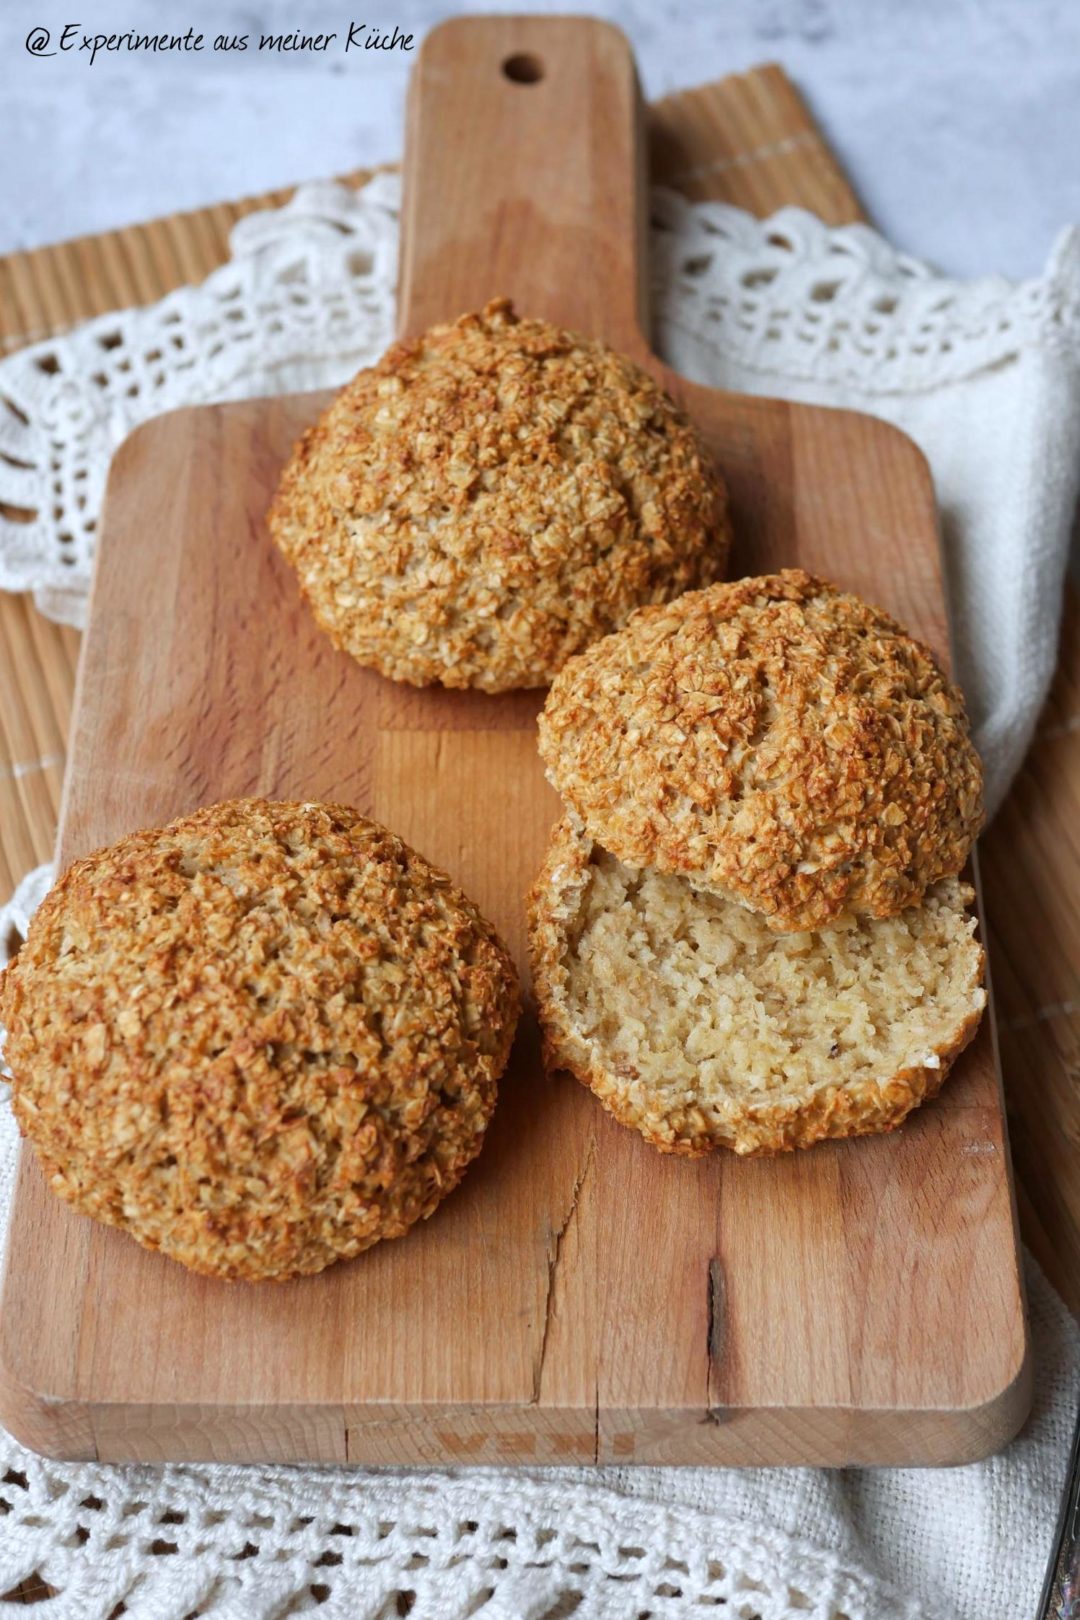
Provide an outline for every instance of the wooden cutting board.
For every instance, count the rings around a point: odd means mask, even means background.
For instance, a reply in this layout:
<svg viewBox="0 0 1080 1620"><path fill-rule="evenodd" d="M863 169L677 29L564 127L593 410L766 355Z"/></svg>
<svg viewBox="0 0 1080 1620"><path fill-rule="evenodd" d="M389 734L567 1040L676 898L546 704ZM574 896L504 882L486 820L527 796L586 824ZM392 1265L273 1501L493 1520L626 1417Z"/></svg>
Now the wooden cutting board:
<svg viewBox="0 0 1080 1620"><path fill-rule="evenodd" d="M58 1455L123 1460L211 1459L362 1462L942 1463L986 1455L1013 1434L1028 1409L1030 1378L1006 1135L990 1017L940 1096L896 1134L769 1161L665 1159L611 1120L575 1081L542 1075L533 1014L526 1014L487 1146L463 1186L422 1229L316 1278L263 1288L203 1280L74 1214L50 1196L29 1151L19 1167L0 1329L3 1422L30 1446ZM119 450L110 479L90 624L84 644L60 838L62 864L130 830L241 792L345 799L389 824L464 884L523 958L522 898L558 809L535 755L536 693L495 697L398 688L354 666L315 630L262 521L283 457L324 399L309 396L179 412L141 427ZM659 374L707 435L733 487L739 573L800 562L885 605L948 657L932 487L921 454L892 428L865 417L709 392L670 374L648 354L641 265L645 220L638 91L629 47L613 28L584 19L456 19L428 37L413 75L408 134L400 324L409 331L508 291L522 307L605 337Z"/></svg>

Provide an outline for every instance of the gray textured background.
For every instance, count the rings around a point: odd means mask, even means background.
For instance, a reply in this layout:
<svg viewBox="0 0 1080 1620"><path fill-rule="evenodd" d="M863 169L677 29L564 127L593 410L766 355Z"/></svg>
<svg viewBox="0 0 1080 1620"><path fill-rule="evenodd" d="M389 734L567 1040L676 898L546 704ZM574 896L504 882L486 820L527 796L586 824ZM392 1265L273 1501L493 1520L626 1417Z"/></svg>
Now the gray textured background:
<svg viewBox="0 0 1080 1620"><path fill-rule="evenodd" d="M1060 225L1080 219L1080 0L618 0L594 0L591 9L621 23L635 44L646 93L659 94L772 58L782 62L806 94L878 225L899 245L957 274L1034 274L1041 268ZM78 21L91 33L127 27L254 34L296 28L346 31L350 20L422 32L435 21L466 9L567 11L572 3L466 7L412 0L349 13L346 0L256 0L248 5L199 0L150 5L149 0L2 0L0 24L0 251L37 244L399 155L407 55L377 53L272 59L266 56L100 57L92 68L85 54L33 59L23 45L29 28Z"/></svg>

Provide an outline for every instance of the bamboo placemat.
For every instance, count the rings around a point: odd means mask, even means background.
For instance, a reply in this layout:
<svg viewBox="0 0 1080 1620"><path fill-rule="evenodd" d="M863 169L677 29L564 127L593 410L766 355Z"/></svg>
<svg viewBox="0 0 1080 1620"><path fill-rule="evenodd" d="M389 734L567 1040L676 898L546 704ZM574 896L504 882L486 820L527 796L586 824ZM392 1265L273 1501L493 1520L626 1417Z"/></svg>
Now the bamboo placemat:
<svg viewBox="0 0 1080 1620"><path fill-rule="evenodd" d="M1003 1059L1025 1237L1074 1309L1080 1309L1080 917L1080 646L1078 605L1069 600L1061 666L1033 751L1007 803L983 843L982 860ZM763 216L788 203L803 204L834 225L863 217L856 198L794 88L779 67L770 66L667 98L649 109L650 147L654 176L697 197L729 201ZM200 280L226 258L229 229L244 213L284 202L291 192L283 190L0 259L0 353L57 335L76 323L109 310L154 301L182 283ZM0 595L0 896L5 898L26 870L52 855L79 637L42 619L27 598ZM345 179L359 184L368 174L356 171Z"/></svg>

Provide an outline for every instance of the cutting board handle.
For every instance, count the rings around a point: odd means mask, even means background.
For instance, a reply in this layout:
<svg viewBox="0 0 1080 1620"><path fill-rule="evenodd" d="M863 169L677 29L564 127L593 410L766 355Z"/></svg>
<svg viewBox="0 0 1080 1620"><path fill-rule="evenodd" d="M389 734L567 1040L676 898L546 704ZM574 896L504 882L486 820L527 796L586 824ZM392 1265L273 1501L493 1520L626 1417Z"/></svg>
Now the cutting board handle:
<svg viewBox="0 0 1080 1620"><path fill-rule="evenodd" d="M522 313L541 315L636 353L645 348L646 189L641 101L632 51L619 29L591 17L471 16L448 20L426 37L411 77L408 103L398 327L403 336L482 305L493 296L508 294Z"/></svg>

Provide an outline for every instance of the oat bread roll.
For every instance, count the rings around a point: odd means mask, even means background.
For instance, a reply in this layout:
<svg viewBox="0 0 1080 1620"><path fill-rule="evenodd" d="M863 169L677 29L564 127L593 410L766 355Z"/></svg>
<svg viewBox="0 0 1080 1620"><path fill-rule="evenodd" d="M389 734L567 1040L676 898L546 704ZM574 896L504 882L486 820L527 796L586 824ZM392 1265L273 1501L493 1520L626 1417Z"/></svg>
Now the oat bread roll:
<svg viewBox="0 0 1080 1620"><path fill-rule="evenodd" d="M623 865L567 819L558 825L529 901L530 953L547 1063L574 1073L621 1123L635 1128L660 1151L696 1156L724 1146L741 1155L776 1153L833 1138L892 1130L917 1105L937 1092L955 1058L973 1036L987 1001L969 886L950 878L933 886L922 904L886 920L859 918L826 930L777 936L758 915L676 876Z"/></svg>
<svg viewBox="0 0 1080 1620"><path fill-rule="evenodd" d="M555 680L540 720L539 743L550 781L592 837L626 864L675 873L761 914L777 932L816 928L847 915L889 917L918 901L934 883L961 872L982 822L982 774L960 692L944 675L930 652L883 612L800 570L709 587L635 614L624 629L578 655Z"/></svg>
<svg viewBox="0 0 1080 1620"><path fill-rule="evenodd" d="M196 1271L230 1279L282 1279L322 1269L430 1216L481 1147L519 1013L516 971L496 933L452 882L392 834L345 806L240 800L215 805L165 827L136 833L72 866L34 916L26 943L0 983L0 1018L7 1028L15 1114L56 1192L83 1213L121 1228Z"/></svg>
<svg viewBox="0 0 1080 1620"><path fill-rule="evenodd" d="M401 682L499 690L546 685L570 656L624 623L632 609L722 577L729 541L726 488L692 426L645 371L610 349L537 319L518 319L507 300L495 300L482 311L393 346L378 364L360 372L296 446L269 515L270 533L293 567L321 627L359 662Z"/></svg>

